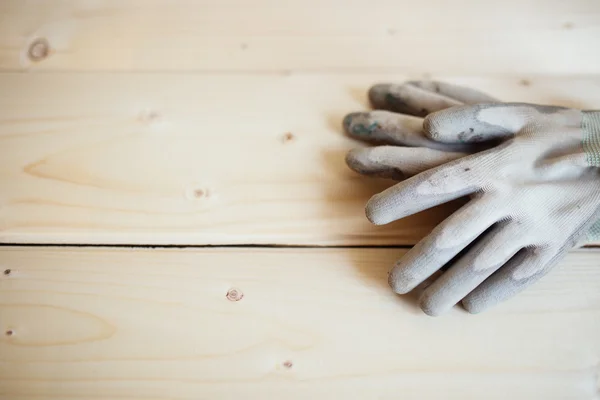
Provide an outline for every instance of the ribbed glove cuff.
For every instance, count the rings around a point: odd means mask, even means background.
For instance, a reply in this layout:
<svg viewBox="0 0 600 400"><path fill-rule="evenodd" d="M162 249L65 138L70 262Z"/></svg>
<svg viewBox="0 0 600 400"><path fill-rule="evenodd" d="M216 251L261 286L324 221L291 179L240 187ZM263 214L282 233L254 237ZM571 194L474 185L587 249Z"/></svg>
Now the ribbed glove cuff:
<svg viewBox="0 0 600 400"><path fill-rule="evenodd" d="M600 166L600 111L584 111L583 114L581 127L583 132L583 148L586 154L586 159L589 165L594 166Z"/></svg>

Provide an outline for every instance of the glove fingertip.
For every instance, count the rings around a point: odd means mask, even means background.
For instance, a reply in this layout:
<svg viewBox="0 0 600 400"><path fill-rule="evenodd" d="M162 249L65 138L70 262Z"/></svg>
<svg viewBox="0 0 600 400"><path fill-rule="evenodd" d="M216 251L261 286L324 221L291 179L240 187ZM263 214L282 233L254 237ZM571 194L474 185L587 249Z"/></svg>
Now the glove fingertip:
<svg viewBox="0 0 600 400"><path fill-rule="evenodd" d="M366 164L365 160L366 156L365 153L365 149L355 148L348 151L345 157L345 162L348 167L352 170L358 173L362 174L366 174Z"/></svg>
<svg viewBox="0 0 600 400"><path fill-rule="evenodd" d="M382 204L384 200L380 194L376 194L368 201L365 210L365 214L368 220L375 225L383 225L388 223L392 221L385 211L384 205Z"/></svg>
<svg viewBox="0 0 600 400"><path fill-rule="evenodd" d="M425 290L421 295L419 299L419 306L424 313L428 315L433 317L442 315L446 311L446 307L438 301L438 298L435 293L430 290L425 289Z"/></svg>
<svg viewBox="0 0 600 400"><path fill-rule="evenodd" d="M462 300L461 303L462 306L468 313L473 314L478 314L486 310L488 308L487 307L484 302L483 302L478 299L471 296L468 296Z"/></svg>
<svg viewBox="0 0 600 400"><path fill-rule="evenodd" d="M404 279L401 279L396 272L399 269L395 268L388 276L388 284L391 288L396 294L405 294L409 293L412 289L412 287L409 287Z"/></svg>
<svg viewBox="0 0 600 400"><path fill-rule="evenodd" d="M371 104L374 108L379 109L386 109L390 107L387 104L387 99L390 92L391 84L385 83L379 83L381 84L376 84L371 87L368 92L368 97Z"/></svg>
<svg viewBox="0 0 600 400"><path fill-rule="evenodd" d="M429 316L434 317L440 316L442 313L437 308L432 306L426 302L419 302L419 307L423 312L424 313Z"/></svg>
<svg viewBox="0 0 600 400"><path fill-rule="evenodd" d="M438 127L437 121L434 114L431 114L424 118L423 125L423 132L425 136L432 140L437 141L440 139L440 133Z"/></svg>
<svg viewBox="0 0 600 400"><path fill-rule="evenodd" d="M352 166L355 162L355 160L360 159L360 149L356 148L350 150L346 153L345 160L346 164L350 167L352 168Z"/></svg>
<svg viewBox="0 0 600 400"><path fill-rule="evenodd" d="M348 133L352 132L351 131L352 124L355 118L356 118L362 114L363 113L357 112L353 112L348 114L343 118L342 122L342 126L344 130Z"/></svg>

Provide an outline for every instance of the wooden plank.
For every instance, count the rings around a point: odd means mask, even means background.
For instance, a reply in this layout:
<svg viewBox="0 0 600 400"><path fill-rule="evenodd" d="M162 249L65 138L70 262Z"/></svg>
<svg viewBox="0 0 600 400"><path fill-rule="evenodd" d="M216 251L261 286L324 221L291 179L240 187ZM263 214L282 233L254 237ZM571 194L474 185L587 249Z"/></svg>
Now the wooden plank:
<svg viewBox="0 0 600 400"><path fill-rule="evenodd" d="M6 70L115 71L209 71L218 70L241 71L373 71L391 70L404 73L499 74L596 74L600 69L600 54L595 50L600 32L600 2L592 0L506 0L499 2L472 0L430 0L422 3L409 0L226 0L110 0L100 1L78 0L5 0L0 3L0 68ZM31 45L40 39L47 41L49 48L48 54L38 48L33 62L28 54Z"/></svg>
<svg viewBox="0 0 600 400"><path fill-rule="evenodd" d="M465 399L592 399L598 394L600 365L600 251L574 251L557 269L519 296L483 314L470 315L458 308L439 318L427 317L416 308L413 296L394 296L386 284L386 273L403 249L195 249L17 248L0 248L0 270L11 269L0 277L0 398L5 399L225 399L256 398ZM229 301L225 295L234 287L244 296L238 301Z"/></svg>
<svg viewBox="0 0 600 400"><path fill-rule="evenodd" d="M366 109L365 93L370 85L381 80L404 81L405 75L289 75L55 74L15 74L0 74L0 88L11 96L0 96L0 242L9 243L233 244L412 245L448 214L448 208L413 216L385 227L373 227L364 216L363 206L370 196L393 183L362 178L348 169L343 160L347 150L360 144L345 137L341 131L341 120L347 112ZM536 78L524 85L518 80L490 78L441 78L445 80L481 88L504 99L589 107L600 104L600 78Z"/></svg>

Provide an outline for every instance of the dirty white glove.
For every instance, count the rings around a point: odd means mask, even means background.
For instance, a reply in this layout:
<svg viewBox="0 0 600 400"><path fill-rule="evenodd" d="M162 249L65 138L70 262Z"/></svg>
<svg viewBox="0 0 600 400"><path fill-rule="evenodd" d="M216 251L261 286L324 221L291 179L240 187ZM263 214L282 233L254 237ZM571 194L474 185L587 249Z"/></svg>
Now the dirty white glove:
<svg viewBox="0 0 600 400"><path fill-rule="evenodd" d="M479 312L514 295L547 273L566 253L583 239L600 214L600 112L518 103L490 103L471 106L458 106L426 116L423 127L425 135L436 142L451 144L474 143L498 138L502 142L496 147L461 158L421 173L400 183L373 197L367 205L367 216L374 224L384 224L469 194L472 198L469 203L444 221L405 255L391 271L389 283L397 293L406 293L428 278L469 245L474 244L453 266L426 289L421 299L421 306L426 313L437 316L461 300L464 307L472 313Z"/></svg>
<svg viewBox="0 0 600 400"><path fill-rule="evenodd" d="M464 157L478 149L463 147L463 152L456 152L457 144L432 141L423 133L421 119L387 112L376 111L368 113L351 113L344 119L344 126L350 135L359 139L376 142L385 145L372 148L362 148L351 151L347 157L348 165L356 171L364 174L403 179L450 161ZM446 108L461 101L470 102L486 101L492 98L470 89L436 82L409 82L402 85L375 85L368 94L375 108L389 109L417 115ZM473 288L500 266L490 266L488 272L474 271L472 263L476 248L460 259L456 267L463 266L460 274L455 268L426 290L421 299L421 306L427 313L436 314L443 311L461 299ZM435 265L423 267L433 255L422 254L425 240L400 261L390 277L390 284L401 293L405 293L443 266L453 256L432 257ZM600 223L596 222L582 238L581 245L588 241L600 239ZM472 312L481 311L485 306L485 302L465 300L464 305ZM431 251L431 242L440 238L439 227L427 239ZM459 243L457 248L443 251L455 255L467 245ZM471 278L470 282L455 287L466 274ZM590 148L589 141L593 134L587 136L586 147ZM480 253L486 242L478 244ZM425 147L415 148L401 147L408 145ZM549 264L539 272L545 272L550 268ZM415 271L426 267L426 272ZM476 190L472 196L481 196ZM485 237L491 237L495 230ZM521 281L520 287L527 286ZM482 297L494 294L489 292ZM478 308L478 302L484 306Z"/></svg>

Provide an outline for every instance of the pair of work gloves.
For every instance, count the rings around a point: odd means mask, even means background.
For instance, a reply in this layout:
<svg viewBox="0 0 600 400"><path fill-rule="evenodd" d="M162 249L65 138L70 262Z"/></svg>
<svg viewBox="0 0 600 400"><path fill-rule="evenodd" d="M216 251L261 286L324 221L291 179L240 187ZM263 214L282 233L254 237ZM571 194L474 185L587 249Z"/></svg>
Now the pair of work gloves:
<svg viewBox="0 0 600 400"><path fill-rule="evenodd" d="M374 224L385 224L459 198L469 198L468 202L442 222L400 259L389 274L389 284L397 294L405 294L433 276L438 276L423 291L419 301L421 309L429 315L440 315L459 303L470 313L479 313L515 295L549 272L570 250L600 238L600 112L524 103L504 103L473 89L432 81L412 81L401 84L378 84L369 89L369 98L376 111L351 113L344 118L343 125L349 136L378 145L354 149L347 154L346 161L349 167L360 174L394 179L400 182L371 198L366 206L366 217Z"/></svg>

